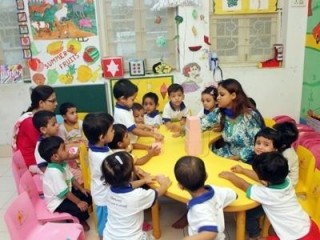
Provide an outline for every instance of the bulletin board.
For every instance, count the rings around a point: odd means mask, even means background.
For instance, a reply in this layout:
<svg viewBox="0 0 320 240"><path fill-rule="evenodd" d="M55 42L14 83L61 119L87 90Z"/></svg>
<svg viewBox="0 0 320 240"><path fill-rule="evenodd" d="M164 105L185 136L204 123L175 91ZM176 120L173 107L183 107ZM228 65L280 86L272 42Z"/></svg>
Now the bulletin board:
<svg viewBox="0 0 320 240"><path fill-rule="evenodd" d="M173 83L173 76L151 76L153 77L133 78L129 79L130 81L136 85L137 85L138 89L138 93L136 98L135 101L142 104L142 99L145 93L149 92L153 92L157 94L159 98L159 104L158 109L161 113L162 112L165 104L169 101L167 92L167 88ZM111 93L115 83L116 83L118 79L112 79L111 82ZM112 105L115 106L116 100L117 99L112 98Z"/></svg>
<svg viewBox="0 0 320 240"><path fill-rule="evenodd" d="M269 13L273 13L277 11L277 0L213 0L214 2L214 13L223 15L224 14L246 14Z"/></svg>

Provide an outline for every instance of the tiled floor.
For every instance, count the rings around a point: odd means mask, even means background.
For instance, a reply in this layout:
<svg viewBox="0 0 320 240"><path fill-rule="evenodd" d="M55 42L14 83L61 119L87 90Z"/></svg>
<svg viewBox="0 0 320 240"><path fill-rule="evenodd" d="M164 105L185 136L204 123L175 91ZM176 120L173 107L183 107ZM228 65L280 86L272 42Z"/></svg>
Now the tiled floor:
<svg viewBox="0 0 320 240"><path fill-rule="evenodd" d="M7 146L0 146L0 240L8 240L10 239L4 220L4 214L6 209L12 200L16 195L16 189L14 181L12 174L10 161L11 159L11 149ZM181 216L186 210L185 205L172 200L165 197L160 198L161 231L162 235L160 239L163 240L175 240L183 238L187 232L187 228L178 230L171 227L171 224ZM233 214L226 214L226 230L225 232L226 236L226 240L235 240L235 225L234 218ZM92 229L86 233L86 239L91 240L97 240L98 238L94 230L92 218L88 221ZM146 211L145 219L149 222L151 218L150 215L150 211Z"/></svg>

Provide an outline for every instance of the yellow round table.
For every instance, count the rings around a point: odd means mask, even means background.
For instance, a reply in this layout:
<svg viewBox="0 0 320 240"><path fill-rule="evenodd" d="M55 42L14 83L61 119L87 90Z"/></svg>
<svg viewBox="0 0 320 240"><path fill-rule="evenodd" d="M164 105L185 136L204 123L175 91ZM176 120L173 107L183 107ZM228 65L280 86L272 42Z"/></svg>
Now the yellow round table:
<svg viewBox="0 0 320 240"><path fill-rule="evenodd" d="M245 240L245 224L246 210L251 209L259 205L259 204L252 200L248 199L243 191L228 181L219 177L218 174L222 171L229 170L234 165L239 164L246 168L251 168L251 166L241 162L223 158L214 154L210 149L210 145L221 137L221 133L215 133L211 131L202 133L202 152L199 156L205 163L208 178L205 184L210 184L218 186L229 187L236 191L238 198L225 209L226 212L236 212L236 240ZM188 192L180 189L174 175L174 166L177 160L181 157L187 155L185 148L185 137L172 137L172 133L167 130L164 125L160 127L159 132L164 135L164 140L162 144L162 150L160 155L156 156L140 167L145 171L155 175L163 174L171 178L172 184L164 195L168 197L184 203L188 202L191 198ZM152 216L153 234L155 238L160 238L161 234L160 230L159 207L158 200L152 208ZM139 143L148 144L152 144L155 140L152 138L143 137L138 140ZM140 150L134 150L133 155L137 157L143 156L147 152ZM250 182L254 183L254 181L242 175L243 178Z"/></svg>

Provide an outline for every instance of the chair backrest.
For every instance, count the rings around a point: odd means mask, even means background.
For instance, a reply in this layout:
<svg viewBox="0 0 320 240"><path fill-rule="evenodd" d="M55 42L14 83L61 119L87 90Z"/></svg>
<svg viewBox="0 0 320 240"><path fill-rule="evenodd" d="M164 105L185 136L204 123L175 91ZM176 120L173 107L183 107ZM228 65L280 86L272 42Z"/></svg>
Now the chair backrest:
<svg viewBox="0 0 320 240"><path fill-rule="evenodd" d="M320 229L320 171L317 169L316 169L312 177L312 182L310 190L310 199L311 197L314 202L311 205L312 208L309 214L312 218L317 224Z"/></svg>
<svg viewBox="0 0 320 240"><path fill-rule="evenodd" d="M279 115L274 117L273 116L273 121L274 119L276 123L289 122L296 123L296 121L292 118L290 116L284 115Z"/></svg>
<svg viewBox="0 0 320 240"><path fill-rule="evenodd" d="M266 127L273 127L273 126L276 122L274 119L270 118L264 118L264 122Z"/></svg>
<svg viewBox="0 0 320 240"><path fill-rule="evenodd" d="M296 150L299 160L299 179L295 189L297 193L302 193L307 191L308 186L312 183L312 179L313 173L315 169L315 158L312 152L306 148L300 145L299 145Z"/></svg>
<svg viewBox="0 0 320 240"><path fill-rule="evenodd" d="M26 172L28 169L26 165L23 157L20 150L16 150L18 151L13 152L12 161L11 166L12 164L12 170L16 186L17 191L19 194L19 185L20 179L24 172Z"/></svg>
<svg viewBox="0 0 320 240"><path fill-rule="evenodd" d="M79 150L79 155L80 167L82 174L84 184L84 188L90 190L91 176L90 168L88 160L88 149L85 143L82 142L80 145Z"/></svg>
<svg viewBox="0 0 320 240"><path fill-rule="evenodd" d="M19 188L19 193L26 192L27 192L31 201L33 205L34 207L36 203L36 202L40 200L40 199L36 185L32 176L30 172L28 171L26 171L22 176L20 179Z"/></svg>
<svg viewBox="0 0 320 240"><path fill-rule="evenodd" d="M11 240L16 240L27 239L27 237L34 228L39 224L36 217L33 205L32 204L27 193L23 192L14 199L10 206L7 209L5 213L4 218L10 234Z"/></svg>

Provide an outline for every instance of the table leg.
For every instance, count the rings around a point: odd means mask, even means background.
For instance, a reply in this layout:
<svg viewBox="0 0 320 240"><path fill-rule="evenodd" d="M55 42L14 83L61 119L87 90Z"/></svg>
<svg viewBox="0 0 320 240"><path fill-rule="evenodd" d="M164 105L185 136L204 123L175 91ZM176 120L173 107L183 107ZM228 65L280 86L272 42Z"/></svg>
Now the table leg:
<svg viewBox="0 0 320 240"><path fill-rule="evenodd" d="M152 220L153 234L154 238L159 239L161 237L160 224L159 206L159 200L156 200L156 201L152 207L151 210Z"/></svg>
<svg viewBox="0 0 320 240"><path fill-rule="evenodd" d="M240 211L236 213L236 240L245 240L245 228L246 216L246 212L244 211Z"/></svg>

